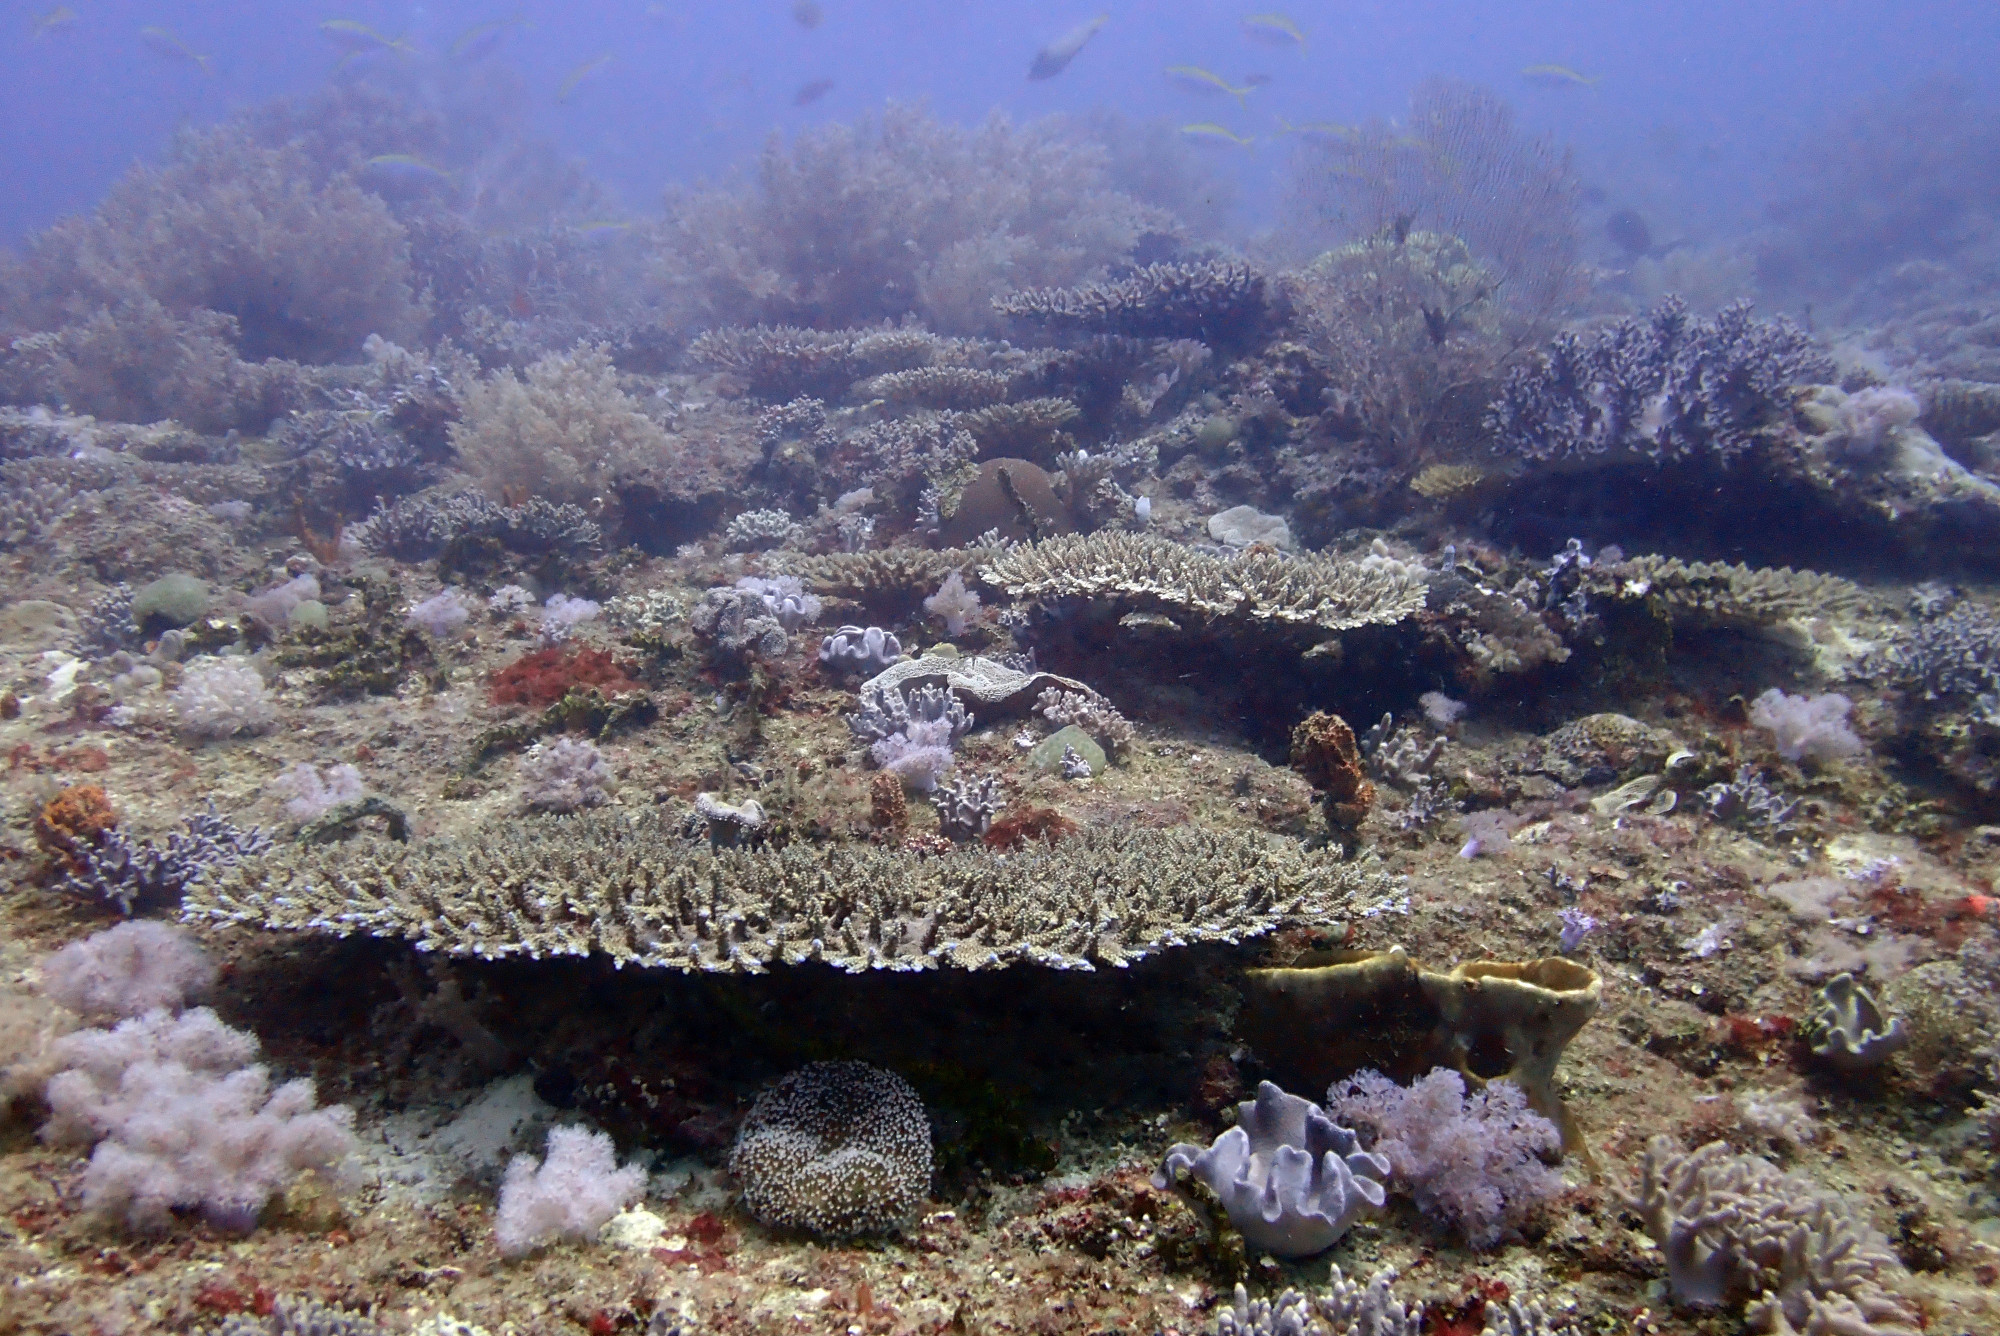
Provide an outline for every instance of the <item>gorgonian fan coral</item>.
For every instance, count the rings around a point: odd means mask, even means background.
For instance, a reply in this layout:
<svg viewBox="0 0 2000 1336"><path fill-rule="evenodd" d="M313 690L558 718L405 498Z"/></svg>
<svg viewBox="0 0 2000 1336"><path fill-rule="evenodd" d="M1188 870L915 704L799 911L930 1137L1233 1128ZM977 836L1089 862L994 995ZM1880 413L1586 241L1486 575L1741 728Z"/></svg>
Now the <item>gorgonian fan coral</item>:
<svg viewBox="0 0 2000 1336"><path fill-rule="evenodd" d="M997 115L970 132L941 122L921 108L891 104L877 122L817 129L767 145L752 177L727 187L678 192L670 198L657 260L670 300L698 324L788 324L829 329L917 313L940 332L978 333L996 326L989 299L1016 288L1072 284L1131 254L1146 233L1172 231L1172 219L1107 186L1105 150L1047 121L1019 128Z"/></svg>
<svg viewBox="0 0 2000 1336"><path fill-rule="evenodd" d="M1490 89L1438 78L1424 83L1412 96L1410 113L1405 122L1371 121L1349 136L1331 137L1300 154L1290 189L1295 228L1313 248L1418 228L1462 240L1476 262L1493 272L1506 311L1528 328L1557 315L1581 291L1580 234L1577 216L1581 185L1567 152L1517 126L1511 108Z"/></svg>

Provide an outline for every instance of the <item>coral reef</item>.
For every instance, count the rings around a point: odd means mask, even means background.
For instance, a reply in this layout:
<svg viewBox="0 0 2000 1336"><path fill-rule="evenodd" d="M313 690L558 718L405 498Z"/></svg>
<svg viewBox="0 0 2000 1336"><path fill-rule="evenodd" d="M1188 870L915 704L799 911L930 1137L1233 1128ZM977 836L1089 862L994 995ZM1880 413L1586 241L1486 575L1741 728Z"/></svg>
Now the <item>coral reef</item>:
<svg viewBox="0 0 2000 1336"><path fill-rule="evenodd" d="M1058 728L1074 725L1093 738L1109 752L1115 753L1130 747L1135 737L1135 727L1109 702L1092 695L1049 686L1036 697L1035 712Z"/></svg>
<svg viewBox="0 0 2000 1336"><path fill-rule="evenodd" d="M1414 1077L1442 1065L1479 1084L1502 1077L1521 1088L1533 1110L1558 1125L1565 1151L1590 1155L1555 1088L1555 1071L1568 1044L1596 1012L1603 986L1596 972L1558 956L1524 964L1488 961L1465 962L1444 973L1417 966L1400 947L1384 951L1308 951L1295 965L1246 971L1246 1005L1241 1029L1275 1067L1315 1086L1366 1068ZM1408 1018L1394 1035L1374 1032L1357 1020L1388 1009ZM1486 1074L1472 1070L1475 1053Z"/></svg>
<svg viewBox="0 0 2000 1336"><path fill-rule="evenodd" d="M1816 572L1752 567L1715 562L1685 562L1677 558L1641 556L1614 563L1598 563L1587 578L1586 587L1612 598L1635 599L1658 598L1674 618L1699 625L1752 625L1833 615L1855 611L1864 601L1863 590L1848 580Z"/></svg>
<svg viewBox="0 0 2000 1336"><path fill-rule="evenodd" d="M480 541L490 541L514 553L587 552L602 544L602 530L580 506L531 497L517 505L500 505L476 490L439 497L405 498L377 511L348 534L360 547L407 561L425 561L447 550Z"/></svg>
<svg viewBox="0 0 2000 1336"><path fill-rule="evenodd" d="M1421 1303L1406 1307L1392 1292L1398 1273L1392 1268L1381 1269L1363 1286L1346 1278L1338 1265L1331 1265L1327 1290L1312 1299L1293 1289L1283 1290L1275 1300L1251 1300L1243 1284L1237 1283L1230 1306L1220 1309L1215 1336L1419 1336L1425 1329L1425 1309ZM1540 1336L1540 1333L1518 1333L1514 1336Z"/></svg>
<svg viewBox="0 0 2000 1336"><path fill-rule="evenodd" d="M746 1208L765 1225L833 1238L893 1231L906 1221L929 1192L933 1158L931 1121L920 1097L900 1075L859 1061L816 1062L788 1074L760 1094L740 1126L728 1166L741 1184Z"/></svg>
<svg viewBox="0 0 2000 1336"><path fill-rule="evenodd" d="M462 467L486 490L542 499L558 505L600 502L611 494L616 478L663 460L671 448L664 430L642 412L640 403L621 389L607 349L597 346L543 358L527 368L525 381L507 368L464 386L462 416L450 427L450 440Z"/></svg>
<svg viewBox="0 0 2000 1336"><path fill-rule="evenodd" d="M994 818L1003 804L998 792L996 779L990 775L979 777L963 777L933 793L931 800L938 814L940 833L954 843L962 844L978 840L987 834Z"/></svg>
<svg viewBox="0 0 2000 1336"><path fill-rule="evenodd" d="M839 677L873 676L904 657L901 642L895 634L875 626L844 625L823 639L817 656L823 670Z"/></svg>
<svg viewBox="0 0 2000 1336"><path fill-rule="evenodd" d="M564 737L550 743L535 743L520 759L521 802L528 811L569 813L604 804L610 797L611 770L595 746L586 740Z"/></svg>
<svg viewBox="0 0 2000 1336"><path fill-rule="evenodd" d="M1292 923L1332 918L1390 892L1380 873L1269 845L1261 836L1225 836L1194 829L1093 831L1001 862L977 848L938 858L861 846L790 846L773 851L689 850L667 822L581 814L570 818L497 824L473 842L437 841L341 850L288 849L263 858L254 872L203 880L183 900L185 916L290 930L405 938L441 953L489 958L601 953L618 962L682 970L758 971L777 961L823 960L842 969L1000 968L1019 960L1075 969L1138 959L1177 944L1250 938Z"/></svg>
<svg viewBox="0 0 2000 1336"><path fill-rule="evenodd" d="M1846 722L1853 703L1847 696L1831 693L1809 697L1790 695L1778 688L1770 688L1750 701L1748 716L1753 726L1771 731L1776 751L1787 760L1820 762L1854 756L1865 751L1867 746Z"/></svg>
<svg viewBox="0 0 2000 1336"><path fill-rule="evenodd" d="M41 963L43 989L50 1000L92 1023L133 1018L152 1010L181 1011L189 999L205 992L215 982L216 969L185 928L149 920L128 920L66 946Z"/></svg>
<svg viewBox="0 0 2000 1336"><path fill-rule="evenodd" d="M1356 1133L1334 1122L1320 1107L1267 1081L1260 1083L1255 1100L1239 1104L1237 1122L1208 1148L1182 1143L1170 1147L1153 1182L1160 1188L1172 1186L1183 1173L1199 1178L1220 1198L1232 1222L1249 1244L1282 1257L1308 1257L1327 1250L1347 1232L1363 1209L1382 1206L1390 1161L1360 1149Z"/></svg>

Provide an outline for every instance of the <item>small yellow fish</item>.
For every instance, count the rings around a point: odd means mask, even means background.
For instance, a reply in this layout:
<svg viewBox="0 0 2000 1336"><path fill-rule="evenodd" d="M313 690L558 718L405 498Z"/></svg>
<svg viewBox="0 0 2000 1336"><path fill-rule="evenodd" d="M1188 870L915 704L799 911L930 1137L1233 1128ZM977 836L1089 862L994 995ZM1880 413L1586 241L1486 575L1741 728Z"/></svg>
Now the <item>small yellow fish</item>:
<svg viewBox="0 0 2000 1336"><path fill-rule="evenodd" d="M57 6L40 16L34 23L31 40L38 40L74 23L78 17L75 11L65 6Z"/></svg>
<svg viewBox="0 0 2000 1336"><path fill-rule="evenodd" d="M609 64L613 58L612 53L605 52L583 62L568 73L560 84L557 93L557 102L565 102L586 79Z"/></svg>
<svg viewBox="0 0 2000 1336"><path fill-rule="evenodd" d="M1358 132L1354 126L1329 122L1309 122L1294 124L1279 119L1280 134L1296 134L1312 138L1346 141L1354 141L1358 136Z"/></svg>
<svg viewBox="0 0 2000 1336"><path fill-rule="evenodd" d="M405 55L416 55L416 48L402 36L391 38L358 21L347 19L329 19L319 25L320 33L344 51L342 62L376 50L392 51Z"/></svg>
<svg viewBox="0 0 2000 1336"><path fill-rule="evenodd" d="M1248 92L1253 90L1249 87L1234 87L1217 75L1203 68L1189 65L1168 66L1165 72L1169 78L1184 89L1205 93L1219 92L1235 96L1240 104Z"/></svg>
<svg viewBox="0 0 2000 1336"><path fill-rule="evenodd" d="M1306 44L1306 37L1293 19L1283 13L1267 12L1248 16L1242 20L1243 31L1250 39L1269 46L1303 48Z"/></svg>
<svg viewBox="0 0 2000 1336"><path fill-rule="evenodd" d="M1062 73L1090 39L1109 21L1110 14L1101 14L1058 37L1040 49L1031 64L1028 76L1029 80L1046 80Z"/></svg>
<svg viewBox="0 0 2000 1336"><path fill-rule="evenodd" d="M1587 87L1600 83L1600 77L1586 76L1565 66L1552 64L1528 66L1520 71L1522 77L1535 85L1548 88Z"/></svg>
<svg viewBox="0 0 2000 1336"><path fill-rule="evenodd" d="M1195 141L1218 143L1225 142L1248 148L1255 142L1253 138L1239 135L1223 126L1211 121L1180 126L1179 133Z"/></svg>
<svg viewBox="0 0 2000 1336"><path fill-rule="evenodd" d="M154 26L141 29L140 36L145 45L156 54L174 60L182 60L195 64L205 76L213 74L211 56L196 53L167 28Z"/></svg>
<svg viewBox="0 0 2000 1336"><path fill-rule="evenodd" d="M532 26L522 13L518 12L509 17L476 24L464 31L450 46L449 53L454 59L473 61L482 59L496 50L510 28Z"/></svg>

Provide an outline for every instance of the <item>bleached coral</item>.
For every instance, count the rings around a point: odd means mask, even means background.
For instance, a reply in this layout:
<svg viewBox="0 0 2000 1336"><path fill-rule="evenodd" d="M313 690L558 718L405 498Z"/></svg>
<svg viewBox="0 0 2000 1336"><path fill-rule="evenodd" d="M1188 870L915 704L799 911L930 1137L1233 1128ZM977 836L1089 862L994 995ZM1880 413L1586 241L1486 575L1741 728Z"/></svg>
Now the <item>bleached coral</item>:
<svg viewBox="0 0 2000 1336"><path fill-rule="evenodd" d="M177 726L192 740L204 741L228 738L241 733L260 733L276 725L278 712L261 674L246 658L203 656L187 664L180 686L171 693L170 702Z"/></svg>

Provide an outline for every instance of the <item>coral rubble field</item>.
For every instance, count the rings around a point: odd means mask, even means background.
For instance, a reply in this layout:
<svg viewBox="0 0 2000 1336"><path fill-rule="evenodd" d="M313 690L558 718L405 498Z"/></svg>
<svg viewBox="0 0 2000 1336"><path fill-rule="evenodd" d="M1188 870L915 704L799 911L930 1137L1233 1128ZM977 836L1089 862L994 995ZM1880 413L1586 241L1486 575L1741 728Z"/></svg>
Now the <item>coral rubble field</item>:
<svg viewBox="0 0 2000 1336"><path fill-rule="evenodd" d="M365 189L396 101L361 82L204 131L0 265L0 1332L975 1333L1970 1333L2000 1331L2000 370L1942 294L1811 329L1741 301L1683 302L1592 260L1573 169L1476 88L1429 86L1417 118L1487 169L1476 197L1432 180L1412 226L1406 130L1366 126L1309 173L1323 222L1238 256L1192 230L1190 181L1121 190L1115 150L1068 123L953 129L912 108L774 146L758 178L674 195L663 217L588 238L589 187L549 167L513 200Z"/></svg>

